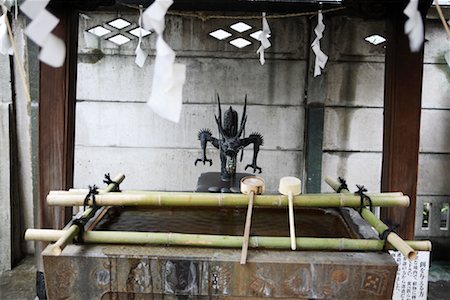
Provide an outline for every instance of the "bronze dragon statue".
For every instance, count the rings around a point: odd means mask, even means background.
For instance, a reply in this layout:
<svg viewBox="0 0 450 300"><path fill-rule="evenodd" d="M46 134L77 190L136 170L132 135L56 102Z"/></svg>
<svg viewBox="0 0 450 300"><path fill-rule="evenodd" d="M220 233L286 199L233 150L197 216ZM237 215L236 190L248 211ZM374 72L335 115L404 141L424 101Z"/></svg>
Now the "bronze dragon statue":
<svg viewBox="0 0 450 300"><path fill-rule="evenodd" d="M206 158L206 148L208 141L216 148L220 150L221 168L221 180L228 181L235 177L236 171L237 155L241 150L241 162L244 148L253 143L253 157L252 164L248 164L244 169L253 168L253 172L259 171L260 174L262 170L257 164L257 156L260 148L263 144L263 138L261 134L257 133L253 133L245 138L245 126L247 119L246 109L247 101L247 96L245 96L244 106L240 124L238 128L238 114L231 106L225 111L222 123L222 115L219 95L217 95L218 107L218 113L215 117L220 136L219 138L213 137L210 129L201 129L198 134L198 138L200 141L203 153L202 158L198 158L195 162L196 166L198 162L209 163L211 167L213 160ZM244 134L244 137L240 137Z"/></svg>

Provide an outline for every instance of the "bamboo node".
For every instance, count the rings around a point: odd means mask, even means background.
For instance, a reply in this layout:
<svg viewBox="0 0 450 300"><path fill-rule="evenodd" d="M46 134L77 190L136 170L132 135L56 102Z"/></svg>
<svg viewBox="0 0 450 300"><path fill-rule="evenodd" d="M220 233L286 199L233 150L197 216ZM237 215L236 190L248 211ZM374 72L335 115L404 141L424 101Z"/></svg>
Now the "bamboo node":
<svg viewBox="0 0 450 300"><path fill-rule="evenodd" d="M339 199L340 207L344 207L345 203L344 197L343 193L339 193Z"/></svg>

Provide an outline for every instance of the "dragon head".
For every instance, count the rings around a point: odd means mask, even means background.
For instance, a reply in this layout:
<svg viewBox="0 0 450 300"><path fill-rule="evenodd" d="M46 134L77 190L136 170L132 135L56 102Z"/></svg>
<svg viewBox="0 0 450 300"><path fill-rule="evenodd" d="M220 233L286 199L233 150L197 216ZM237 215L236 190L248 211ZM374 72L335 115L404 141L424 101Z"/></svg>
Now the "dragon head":
<svg viewBox="0 0 450 300"><path fill-rule="evenodd" d="M230 178L234 177L236 170L237 156L238 152L244 148L242 144L242 140L240 138L245 128L245 124L247 119L246 110L247 97L245 97L245 101L244 106L241 122L238 130L238 113L230 106L228 110L226 110L224 114L224 118L223 123L219 96L218 98L218 116L215 116L216 122L217 123L221 138L220 141L220 150L226 158L225 167L227 177Z"/></svg>

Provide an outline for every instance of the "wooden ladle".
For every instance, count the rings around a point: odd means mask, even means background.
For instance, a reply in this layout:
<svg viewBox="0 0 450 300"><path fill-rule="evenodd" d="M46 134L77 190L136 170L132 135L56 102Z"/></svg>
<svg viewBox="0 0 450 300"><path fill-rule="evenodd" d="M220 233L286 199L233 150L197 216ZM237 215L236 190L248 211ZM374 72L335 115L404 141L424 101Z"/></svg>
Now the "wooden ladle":
<svg viewBox="0 0 450 300"><path fill-rule="evenodd" d="M294 213L293 200L293 196L301 193L301 179L294 177L287 176L289 177L284 177L280 179L279 188L279 192L284 195L288 195L289 218L289 222L291 242L291 249L296 251L296 245L295 224Z"/></svg>
<svg viewBox="0 0 450 300"><path fill-rule="evenodd" d="M252 212L254 196L256 194L262 194L265 189L264 181L261 177L255 176L247 176L242 178L240 182L240 189L243 194L249 195L249 199L246 218L241 255L240 264L244 264L246 263L248 247L250 231Z"/></svg>

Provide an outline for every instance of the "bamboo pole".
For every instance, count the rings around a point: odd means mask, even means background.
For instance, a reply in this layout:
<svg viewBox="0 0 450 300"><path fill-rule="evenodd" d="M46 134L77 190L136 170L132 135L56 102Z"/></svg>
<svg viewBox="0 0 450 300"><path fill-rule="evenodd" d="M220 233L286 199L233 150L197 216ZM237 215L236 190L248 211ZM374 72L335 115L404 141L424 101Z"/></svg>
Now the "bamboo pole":
<svg viewBox="0 0 450 300"><path fill-rule="evenodd" d="M247 196L240 194L206 193L180 192L153 192L129 193L123 192L119 194L115 193L108 193L96 196L96 203L101 206L184 206L189 207L212 206L235 206L246 207L248 203ZM294 196L293 203L295 207L359 207L360 203L360 197L352 194L342 194L331 193L329 194L306 194ZM51 206L78 206L83 205L84 197L82 194L58 194L50 193L47 197L47 204ZM390 195L378 194L376 195L370 195L373 206L391 207L394 206L409 206L409 197L400 195ZM254 205L258 207L287 207L288 203L288 197L284 195L256 195L254 201ZM90 200L89 204L93 204Z"/></svg>
<svg viewBox="0 0 450 300"><path fill-rule="evenodd" d="M78 225L73 225L68 228L70 229L65 230L63 234L52 246L52 253L55 255L60 255L65 246L78 234L79 230ZM124 180L125 176L123 174L119 174L112 180L115 182L108 185L104 191L105 192L109 192L114 189L116 185L115 183L120 184ZM83 213L81 217L89 219L93 217L95 213L98 208L92 207L88 207Z"/></svg>
<svg viewBox="0 0 450 300"><path fill-rule="evenodd" d="M410 260L416 260L417 255L413 248L402 240L395 232L390 232L387 236L387 241L403 254L407 258ZM370 210L366 208L361 208L361 215L380 235L390 228L376 217ZM340 184L335 181L333 181L330 177L326 177L325 181L334 189L337 190ZM348 189L343 189L344 193L349 193Z"/></svg>
<svg viewBox="0 0 450 300"><path fill-rule="evenodd" d="M73 188L68 190L54 190L49 192L49 194L56 195L85 195L90 191L87 189L79 189ZM378 198L376 197L386 198L390 198L400 196L404 196L403 192L394 192L372 193L364 193L368 196ZM122 190L122 194L128 194L151 195L160 194L165 192L157 191L133 190ZM174 195L184 195L189 192L167 192ZM330 193L322 193L321 195L335 195ZM98 189L99 193L105 190L103 189ZM263 196L273 196L269 194ZM314 194L306 194L309 195L316 195ZM202 194L200 193L194 193L197 194Z"/></svg>
<svg viewBox="0 0 450 300"><path fill-rule="evenodd" d="M190 246L209 247L232 248L241 248L243 241L243 236L213 235L170 233L132 232L110 231L87 231L84 235L84 243L111 244L125 244ZM328 250L351 251L379 251L383 250L384 243L382 240L360 239L338 238L326 238L296 237L297 249L306 250ZM250 236L249 240L249 248L290 249L291 245L289 237ZM63 236L65 230L39 229L28 229L25 234L25 240L30 241L41 241L52 242ZM425 251L431 251L431 243L428 241L404 241L416 250Z"/></svg>

